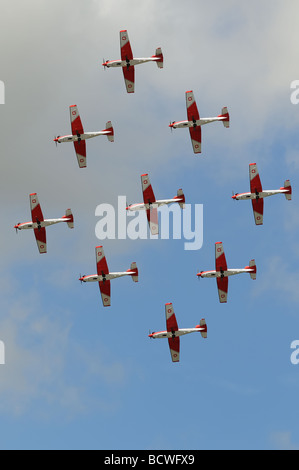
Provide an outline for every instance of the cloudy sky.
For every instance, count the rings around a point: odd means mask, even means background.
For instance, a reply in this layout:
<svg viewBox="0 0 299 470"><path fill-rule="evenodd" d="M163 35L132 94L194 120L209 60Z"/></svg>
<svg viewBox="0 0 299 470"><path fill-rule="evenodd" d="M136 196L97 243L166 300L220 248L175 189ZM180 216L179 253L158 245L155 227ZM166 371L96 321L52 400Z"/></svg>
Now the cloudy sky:
<svg viewBox="0 0 299 470"><path fill-rule="evenodd" d="M251 1L138 0L0 0L1 80L5 86L5 104L0 104L1 134L1 200L0 341L4 342L6 365L0 365L1 449L299 449L298 411L299 366L291 363L291 343L299 338L299 251L298 246L299 106L291 103L291 83L298 78L298 2L291 0ZM97 207L104 203L117 207L118 196L125 196L129 203L142 202L140 174L149 173L157 198L171 198L182 187L188 204L203 204L203 246L200 250L184 251L184 240L100 240L96 237ZM136 67L135 95L127 95L121 69L102 70L102 59L119 59L119 31L127 28L135 57L150 57L158 46L162 47L165 64L161 71L152 62ZM103 309L97 284L79 284L79 274L92 274L96 271L94 247L103 243L111 271L126 270L136 260L141 278L137 285L126 278L112 281L112 307ZM185 91L193 89L201 117L215 116L227 105L232 120L230 129L217 122L202 128L202 156L194 156L187 129L169 130L169 121L186 119ZM77 104L86 131L102 130L110 119L116 132L114 144L101 136L87 142L87 169L79 170L72 143L55 146L53 138L70 132L69 105ZM47 229L48 254L39 255L32 231L14 233L13 225L30 220L29 194L37 191L45 218L60 217L70 206L76 221L72 231L62 224ZM278 189L288 177L294 189L291 203L279 195L265 199L264 226L255 227L250 201L232 201L231 193L249 191L248 164L256 161L264 189ZM229 267L243 268L254 257L258 270L256 282L246 275L230 278L228 304L219 305L215 279L196 280L198 270L214 269L214 242L222 240ZM148 339L148 331L165 329L164 303L172 301L180 327L193 327L204 317L208 326L208 340L194 334L181 339L181 363L172 365L166 341Z"/></svg>

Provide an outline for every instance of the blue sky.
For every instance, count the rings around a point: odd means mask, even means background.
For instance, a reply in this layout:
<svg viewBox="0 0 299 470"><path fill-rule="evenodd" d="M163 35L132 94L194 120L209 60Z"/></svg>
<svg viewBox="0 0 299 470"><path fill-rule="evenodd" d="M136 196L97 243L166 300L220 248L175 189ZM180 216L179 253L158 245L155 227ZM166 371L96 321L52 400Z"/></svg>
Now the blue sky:
<svg viewBox="0 0 299 470"><path fill-rule="evenodd" d="M5 343L6 365L0 367L1 449L299 449L298 412L299 367L290 362L292 340L299 340L298 201L298 139L299 107L291 103L291 82L297 79L298 6L296 1L246 2L160 1L45 1L1 2L1 79L5 85L5 104L0 106L2 143L1 200L0 339ZM95 208L102 203L116 204L118 195L125 195L129 203L142 202L140 174L149 173L156 195L162 199L174 196L178 188L183 188L187 203L204 205L203 247L197 251L184 251L184 240L97 240ZM126 94L121 69L101 70L102 59L119 59L119 31L127 28L135 57L149 56L161 45L166 63L162 71L153 64L137 66L135 95ZM101 130L110 119L115 129L115 144L102 137L87 142L87 170L79 170L72 145L62 144L55 148L53 136L70 132L68 106L77 104L86 131ZM40 256L32 232L14 234L13 225L30 219L29 194L37 191L46 218L60 217L69 206L76 220L73 232L63 224L47 229L48 254ZM193 89L201 117L215 116L227 105L231 118L230 130L217 123L202 127L202 156L194 156L187 129L169 132L169 121L186 119L185 91ZM79 284L79 274L92 274L96 271L94 247L103 242L110 270L126 270L136 260L141 278L137 285L127 278L112 281L112 307L104 310L97 284ZM255 227L250 201L232 201L231 193L249 191L248 164L256 161L264 189L278 189L288 177L294 190L291 203L279 195L265 199L264 226ZM195 334L181 338L181 363L172 365L166 340L150 341L148 331L165 329L164 303L172 301L180 327L193 327L204 317L208 327L207 341ZM257 281L244 274L230 278L228 304L219 304L215 279L197 279L196 272L214 268L214 243L222 240L229 267L244 267L254 257L257 265Z"/></svg>

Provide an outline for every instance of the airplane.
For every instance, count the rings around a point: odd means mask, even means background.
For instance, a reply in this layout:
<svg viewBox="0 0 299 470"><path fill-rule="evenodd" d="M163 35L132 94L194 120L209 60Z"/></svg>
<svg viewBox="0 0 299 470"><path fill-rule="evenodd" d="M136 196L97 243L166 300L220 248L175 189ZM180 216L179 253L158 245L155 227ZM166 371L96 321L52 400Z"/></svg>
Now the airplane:
<svg viewBox="0 0 299 470"><path fill-rule="evenodd" d="M135 77L135 66L144 63L152 61L157 63L158 68L162 69L164 60L161 48L159 46L156 50L155 55L147 58L134 58L131 47L127 30L120 30L120 41L121 59L109 61L110 60L104 60L102 64L104 68L117 67L122 67L127 93L134 93Z"/></svg>
<svg viewBox="0 0 299 470"><path fill-rule="evenodd" d="M263 225L263 215L264 203L263 198L271 196L277 194L284 194L287 200L291 200L292 196L292 188L289 180L285 180L284 187L280 187L280 189L274 190L263 190L258 170L256 163L250 163L249 166L250 192L246 193L237 193L232 196L232 199L236 200L240 200L251 199L252 203L254 217L256 225Z"/></svg>
<svg viewBox="0 0 299 470"><path fill-rule="evenodd" d="M185 197L181 188L177 192L177 196L175 196L171 199L160 200L156 200L148 174L141 175L141 180L143 195L144 203L134 204L130 205L125 209L131 211L146 210L147 214L147 218L152 235L158 235L159 231L158 220L158 213L157 208L163 205L174 203L178 203L183 210L185 206Z"/></svg>
<svg viewBox="0 0 299 470"><path fill-rule="evenodd" d="M77 105L72 105L69 107L70 113L71 127L72 131L72 135L58 136L54 138L54 142L56 143L73 142L78 162L80 168L86 168L86 144L85 140L101 135L106 135L110 142L114 142L114 130L111 121L107 121L105 130L94 132L84 132L82 122L78 110Z"/></svg>
<svg viewBox="0 0 299 470"><path fill-rule="evenodd" d="M193 91L186 91L185 96L186 94L187 119L189 120L176 122L175 120L168 125L171 129L183 128L188 127L189 129L193 150L195 154L201 153L201 145L202 139L201 130L201 126L216 121L222 121L225 128L229 128L230 118L227 107L223 107L221 114L216 117L206 118L200 118L198 110Z"/></svg>
<svg viewBox="0 0 299 470"><path fill-rule="evenodd" d="M60 218L56 219L44 219L40 204L36 193L32 193L30 196L30 202L32 218L32 222L19 223L13 227L17 230L33 229L39 251L42 254L47 252L46 231L46 227L52 225L62 222L66 222L69 228L74 228L74 219L72 214L71 209L67 209L65 215Z"/></svg>
<svg viewBox="0 0 299 470"><path fill-rule="evenodd" d="M98 246L95 248L96 256L97 270L97 274L91 275L86 275L80 276L79 280L82 282L98 282L101 294L103 305L105 307L111 306L111 288L110 281L116 278L126 276L128 275L131 276L134 282L138 282L138 270L137 266L135 262L131 263L130 269L124 272L109 272L109 271L104 251L103 246Z"/></svg>
<svg viewBox="0 0 299 470"><path fill-rule="evenodd" d="M249 273L251 278L255 281L257 269L254 259L249 262L249 266L247 266L243 269L228 269L225 255L222 242L215 242L215 247L216 271L202 271L197 274L198 278L210 278L215 277L217 281L218 292L219 298L220 303L227 303L228 287L228 277L234 275L244 273Z"/></svg>
<svg viewBox="0 0 299 470"><path fill-rule="evenodd" d="M189 328L179 329L178 326L172 303L165 303L166 326L167 330L165 331L153 332L148 335L151 339L162 338L168 338L168 340L171 356L173 362L179 362L180 358L180 336L194 332L200 332L203 338L207 338L207 326L204 318L201 320L199 325L196 325L195 328Z"/></svg>

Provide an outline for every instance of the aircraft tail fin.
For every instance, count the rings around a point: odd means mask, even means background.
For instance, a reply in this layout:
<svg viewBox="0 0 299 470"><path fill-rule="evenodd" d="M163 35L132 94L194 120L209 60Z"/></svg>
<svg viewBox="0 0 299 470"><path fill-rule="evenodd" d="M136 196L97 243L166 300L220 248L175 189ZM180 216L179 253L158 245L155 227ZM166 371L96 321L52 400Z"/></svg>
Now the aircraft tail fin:
<svg viewBox="0 0 299 470"><path fill-rule="evenodd" d="M256 280L256 272L257 272L255 260L254 259L249 262L249 267L253 269L253 271L249 273L251 274L250 275L251 279Z"/></svg>
<svg viewBox="0 0 299 470"><path fill-rule="evenodd" d="M287 200L291 200L292 198L292 189L291 185L290 180L286 180L284 183L284 189L286 189L289 191L284 193L284 194Z"/></svg>
<svg viewBox="0 0 299 470"><path fill-rule="evenodd" d="M223 107L222 110L220 117L223 117L226 118L222 120L224 127L229 128L230 124L230 118L227 107Z"/></svg>
<svg viewBox="0 0 299 470"><path fill-rule="evenodd" d="M207 325L205 319L201 319L200 322L200 324L195 327L197 328L199 327L203 329L200 331L201 335L203 338L207 338Z"/></svg>
<svg viewBox="0 0 299 470"><path fill-rule="evenodd" d="M110 142L114 142L114 131L111 121L108 121L106 124L106 130L110 132L106 134L108 139Z"/></svg>
<svg viewBox="0 0 299 470"><path fill-rule="evenodd" d="M70 219L67 223L68 227L72 229L74 228L74 219L71 209L67 209L66 211L65 218Z"/></svg>
<svg viewBox="0 0 299 470"><path fill-rule="evenodd" d="M161 47L160 47L156 49L155 58L157 59L156 62L159 69L163 68L164 63L164 59Z"/></svg>
<svg viewBox="0 0 299 470"><path fill-rule="evenodd" d="M131 263L130 270L127 271L133 274L131 274L133 282L138 282L138 270L136 262L132 262L134 263Z"/></svg>

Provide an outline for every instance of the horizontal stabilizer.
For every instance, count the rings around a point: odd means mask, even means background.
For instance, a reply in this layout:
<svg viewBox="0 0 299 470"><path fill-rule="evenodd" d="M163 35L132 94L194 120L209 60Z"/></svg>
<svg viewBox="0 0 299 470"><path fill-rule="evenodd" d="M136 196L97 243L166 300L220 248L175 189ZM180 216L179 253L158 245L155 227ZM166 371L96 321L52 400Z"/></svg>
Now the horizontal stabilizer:
<svg viewBox="0 0 299 470"><path fill-rule="evenodd" d="M229 128L230 124L230 118L227 107L223 107L222 110L222 117L226 117L225 118L222 122L223 122L224 127Z"/></svg>
<svg viewBox="0 0 299 470"><path fill-rule="evenodd" d="M205 319L201 319L200 323L200 327L204 327L204 330L200 332L202 337L205 338L207 338L207 327Z"/></svg>
<svg viewBox="0 0 299 470"><path fill-rule="evenodd" d="M67 224L69 228L73 229L74 227L74 219L73 215L71 211L71 209L67 209L65 215L65 217L68 219L72 219L69 221L67 221Z"/></svg>
<svg viewBox="0 0 299 470"><path fill-rule="evenodd" d="M138 282L138 270L136 262L132 262L134 263L131 263L131 266L129 272L132 272L132 279L134 282Z"/></svg>
<svg viewBox="0 0 299 470"><path fill-rule="evenodd" d="M164 59L161 47L157 48L156 51L155 56L160 59L156 62L159 69L163 68L164 63Z"/></svg>
<svg viewBox="0 0 299 470"><path fill-rule="evenodd" d="M284 193L287 200L291 200L292 198L292 188L290 182L290 180L286 180L284 183L284 188L288 190L288 192Z"/></svg>
<svg viewBox="0 0 299 470"><path fill-rule="evenodd" d="M251 279L256 280L256 273L257 271L255 261L254 259L249 262L249 267L254 269L254 271L249 273L251 274L250 275Z"/></svg>
<svg viewBox="0 0 299 470"><path fill-rule="evenodd" d="M109 132L107 135L107 137L110 142L114 142L114 131L111 121L108 121L106 124L106 130L110 131Z"/></svg>

